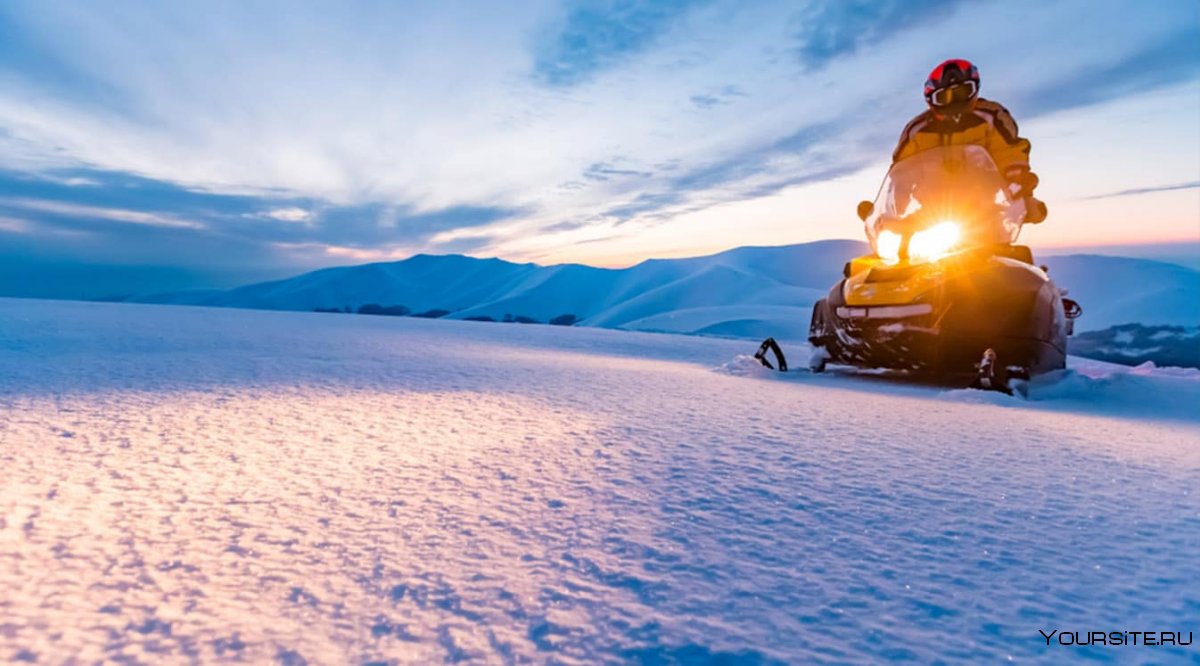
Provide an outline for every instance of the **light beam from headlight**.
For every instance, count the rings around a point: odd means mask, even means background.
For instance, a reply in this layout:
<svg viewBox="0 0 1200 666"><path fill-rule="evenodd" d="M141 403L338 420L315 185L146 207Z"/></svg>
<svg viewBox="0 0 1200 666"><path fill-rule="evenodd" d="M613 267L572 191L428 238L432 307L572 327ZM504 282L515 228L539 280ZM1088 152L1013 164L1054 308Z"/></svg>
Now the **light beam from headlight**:
<svg viewBox="0 0 1200 666"><path fill-rule="evenodd" d="M908 253L910 259L918 261L934 261L948 254L954 249L960 238L961 234L959 225L952 221L946 221L930 228L913 234L909 242Z"/></svg>
<svg viewBox="0 0 1200 666"><path fill-rule="evenodd" d="M886 263L893 264L899 262L899 252L902 240L901 235L889 230L884 230L879 232L876 238L876 251L879 257Z"/></svg>

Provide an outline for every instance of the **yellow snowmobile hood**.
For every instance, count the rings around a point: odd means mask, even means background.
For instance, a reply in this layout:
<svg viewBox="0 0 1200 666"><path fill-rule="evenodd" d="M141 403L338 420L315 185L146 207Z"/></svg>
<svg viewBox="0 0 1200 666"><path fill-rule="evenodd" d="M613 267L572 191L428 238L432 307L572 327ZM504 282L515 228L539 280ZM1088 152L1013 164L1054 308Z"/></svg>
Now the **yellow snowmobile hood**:
<svg viewBox="0 0 1200 666"><path fill-rule="evenodd" d="M848 265L848 276L843 285L843 294L847 307L872 307L906 305L923 300L922 298L950 278L970 273L985 266L991 257L1025 253L1029 250L1022 246L1010 246L1000 253L995 250L969 251L947 256L937 261L929 262L888 264L874 254L854 258Z"/></svg>
<svg viewBox="0 0 1200 666"><path fill-rule="evenodd" d="M910 304L936 286L943 276L945 271L940 262L913 264L887 264L875 256L864 256L853 259L849 266L850 274L843 284L843 294L847 307L865 307L903 305Z"/></svg>

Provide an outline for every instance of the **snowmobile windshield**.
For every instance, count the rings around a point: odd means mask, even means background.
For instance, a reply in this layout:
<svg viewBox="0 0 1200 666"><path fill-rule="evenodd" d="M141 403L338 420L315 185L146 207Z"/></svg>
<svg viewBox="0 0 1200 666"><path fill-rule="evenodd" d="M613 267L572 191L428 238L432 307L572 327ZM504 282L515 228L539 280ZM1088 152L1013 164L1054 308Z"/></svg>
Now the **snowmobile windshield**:
<svg viewBox="0 0 1200 666"><path fill-rule="evenodd" d="M894 164L884 180L871 212L865 220L866 232L877 255L889 263L934 261L953 253L979 246L1014 243L1017 239L1025 212L1023 200L1014 199L990 155L981 145L955 145L926 150Z"/></svg>

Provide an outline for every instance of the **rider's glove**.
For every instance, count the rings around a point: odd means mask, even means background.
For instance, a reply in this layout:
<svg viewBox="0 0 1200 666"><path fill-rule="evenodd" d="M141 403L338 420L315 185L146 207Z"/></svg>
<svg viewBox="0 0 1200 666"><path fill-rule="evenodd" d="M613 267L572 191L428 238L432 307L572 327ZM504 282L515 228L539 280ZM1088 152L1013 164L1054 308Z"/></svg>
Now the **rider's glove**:
<svg viewBox="0 0 1200 666"><path fill-rule="evenodd" d="M1006 171L1005 176L1009 183L1009 190L1016 197L1024 197L1031 196L1034 190L1039 183L1039 179L1037 175L1031 171L1025 166L1012 167Z"/></svg>

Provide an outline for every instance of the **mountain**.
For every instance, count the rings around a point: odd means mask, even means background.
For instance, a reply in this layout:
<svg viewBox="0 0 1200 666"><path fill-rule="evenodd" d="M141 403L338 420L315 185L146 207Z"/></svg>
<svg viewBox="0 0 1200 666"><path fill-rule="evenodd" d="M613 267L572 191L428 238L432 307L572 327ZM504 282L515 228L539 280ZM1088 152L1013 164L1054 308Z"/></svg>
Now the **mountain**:
<svg viewBox="0 0 1200 666"><path fill-rule="evenodd" d="M666 260L649 260L626 269L607 269L575 264L549 266L452 255L418 255L402 261L323 269L284 280L254 284L226 291L180 292L139 297L131 301L279 310L356 310L365 305L402 306L412 312L447 311L450 319L524 319L544 322L568 314L584 326L750 337L769 335L792 340L806 337L811 303L822 297L839 277L845 260L867 250L865 243L847 240L829 240L789 246L738 248L708 256ZM1149 325L1200 325L1200 271L1152 260L1093 255L1048 256L1044 262L1057 282L1084 306L1085 315L1077 324L1080 331L1097 330L1131 322Z"/></svg>
<svg viewBox="0 0 1200 666"><path fill-rule="evenodd" d="M1127 324L1102 330L1083 332L1071 340L1071 353L1081 356L1109 362L1135 366L1149 362L1159 366L1200 368L1200 328L1177 326L1145 326L1138 324Z"/></svg>
<svg viewBox="0 0 1200 666"><path fill-rule="evenodd" d="M1173 264L1144 259L1080 254L1048 257L1044 262L1050 270L1050 274L1058 285L1068 290L1070 297L1080 302L1084 309L1084 316L1078 322L1080 330L1097 330L1123 324L1194 326L1200 323L1200 271Z"/></svg>

